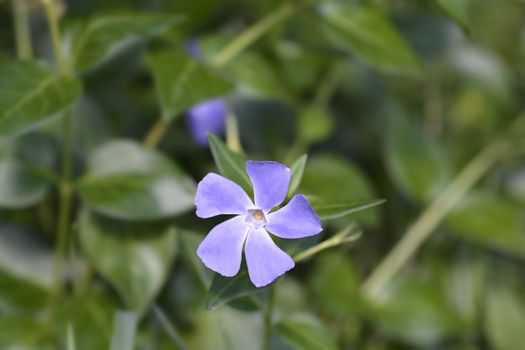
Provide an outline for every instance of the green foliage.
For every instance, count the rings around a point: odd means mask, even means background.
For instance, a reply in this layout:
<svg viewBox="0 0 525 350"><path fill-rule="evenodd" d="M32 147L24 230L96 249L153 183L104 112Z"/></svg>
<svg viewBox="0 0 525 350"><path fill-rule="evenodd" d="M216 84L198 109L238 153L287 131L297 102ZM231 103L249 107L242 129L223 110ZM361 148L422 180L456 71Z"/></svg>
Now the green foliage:
<svg viewBox="0 0 525 350"><path fill-rule="evenodd" d="M373 65L388 71L395 71L419 73L421 69L421 64L408 44L390 22L387 16L378 8L368 5L327 3L321 6L321 13L325 20L325 28L328 39L338 47L356 54Z"/></svg>
<svg viewBox="0 0 525 350"><path fill-rule="evenodd" d="M0 3L0 349L52 350L133 349L303 350L356 349L521 349L525 324L523 261L525 254L524 119L510 120L521 112L524 79L523 4L517 1L436 0L432 2L344 1L185 1L165 0L44 1L17 0ZM251 197L253 189L245 168L248 160L275 160L291 167L291 182L284 205L297 193L305 194L322 221L323 233L301 239L282 239L272 235L272 240L296 261L296 267L264 288L256 288L249 279L244 254L240 272L228 279L207 268L195 253L206 234L229 215L204 220L195 216L195 184L210 172L217 172L239 184ZM188 108L215 98L224 99L229 109L225 136L218 128L210 133L208 146L192 140L194 125L183 117Z"/></svg>
<svg viewBox="0 0 525 350"><path fill-rule="evenodd" d="M23 62L19 61L0 61L0 135L5 136L24 133L47 121L73 103L79 97L82 88L79 80L71 76L63 76L55 74L47 65L38 61Z"/></svg>
<svg viewBox="0 0 525 350"><path fill-rule="evenodd" d="M208 68L185 53L180 51L159 51L149 55L147 61L155 82L155 87L160 103L162 111L162 118L171 119L178 115L183 111L192 106L209 99L225 95L231 90L232 85L224 78L215 73Z"/></svg>
<svg viewBox="0 0 525 350"><path fill-rule="evenodd" d="M117 219L130 220L148 220L164 218L188 211L193 205L194 182L182 170L164 156L154 151L149 150L134 142L121 140L112 142L102 146L93 153L90 159L87 173L80 180L78 184L79 192L83 199L89 207L96 211Z"/></svg>
<svg viewBox="0 0 525 350"><path fill-rule="evenodd" d="M86 256L101 275L105 277L120 294L128 307L142 315L158 293L166 280L177 251L176 230L170 225L165 223L145 224L121 222L97 216L87 212L81 214L79 226L79 241Z"/></svg>
<svg viewBox="0 0 525 350"><path fill-rule="evenodd" d="M107 61L138 39L146 39L160 34L181 21L180 17L151 14L136 14L123 14L103 16L97 16L85 24L80 31L78 29L76 35L73 40L72 66L81 71L86 71L95 67Z"/></svg>

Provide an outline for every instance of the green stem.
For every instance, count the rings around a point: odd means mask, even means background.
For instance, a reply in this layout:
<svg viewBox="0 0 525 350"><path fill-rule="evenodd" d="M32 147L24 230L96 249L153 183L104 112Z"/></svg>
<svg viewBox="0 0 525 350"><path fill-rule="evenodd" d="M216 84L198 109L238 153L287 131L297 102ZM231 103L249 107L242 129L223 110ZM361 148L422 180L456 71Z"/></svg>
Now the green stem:
<svg viewBox="0 0 525 350"><path fill-rule="evenodd" d="M265 309L263 314L264 334L263 342L262 346L262 350L269 350L271 337L272 337L273 321L273 313L275 301L275 286L269 290L269 298L266 309Z"/></svg>
<svg viewBox="0 0 525 350"><path fill-rule="evenodd" d="M158 319L161 324L168 335L175 344L177 350L187 350L188 348L174 326L170 322L162 310L155 304L152 309L155 315Z"/></svg>
<svg viewBox="0 0 525 350"><path fill-rule="evenodd" d="M327 107L332 97L336 91L343 75L343 72L346 67L346 62L335 62L330 68L327 73L325 77L321 82L315 95L313 100L313 104L323 108Z"/></svg>
<svg viewBox="0 0 525 350"><path fill-rule="evenodd" d="M356 225L350 225L343 230L332 237L294 256L293 259L295 262L299 262L308 258L322 251L339 245L357 240L361 237L361 232L356 230Z"/></svg>
<svg viewBox="0 0 525 350"><path fill-rule="evenodd" d="M172 119L168 119L160 117L149 131L144 139L143 144L147 147L151 149L155 149L168 131Z"/></svg>
<svg viewBox="0 0 525 350"><path fill-rule="evenodd" d="M65 61L61 47L62 44L58 21L53 4L53 0L42 0L46 14L50 31L54 54L56 62L59 72L64 74L68 72L68 68Z"/></svg>
<svg viewBox="0 0 525 350"><path fill-rule="evenodd" d="M298 6L292 3L285 3L285 4L269 15L256 23L238 36L209 62L214 66L219 67L223 66L229 62L268 31L278 24L282 22L295 13L299 8Z"/></svg>
<svg viewBox="0 0 525 350"><path fill-rule="evenodd" d="M236 116L230 110L226 117L226 142L228 147L232 150L238 153L242 153L242 146L240 140L238 125Z"/></svg>
<svg viewBox="0 0 525 350"><path fill-rule="evenodd" d="M430 205L409 228L401 240L391 251L371 274L362 286L362 291L368 298L377 298L388 283L406 264L415 254L420 246L427 240L438 225L454 207L485 173L503 156L508 152L508 143L498 139L483 149Z"/></svg>
<svg viewBox="0 0 525 350"><path fill-rule="evenodd" d="M57 235L55 261L54 265L55 283L55 292L57 296L61 295L63 287L64 265L67 253L70 226L70 220L72 205L72 172L73 168L72 159L72 128L71 111L68 109L62 119L63 146L61 177L59 187L59 206ZM53 0L42 0L45 10L51 35L51 37L56 63L58 70L61 74L68 74L69 70L62 54L61 45L62 45L58 22L54 11Z"/></svg>
<svg viewBox="0 0 525 350"><path fill-rule="evenodd" d="M24 60L28 60L32 58L32 47L31 40L30 25L26 0L12 0L12 5L14 17L14 25L16 45L18 58Z"/></svg>

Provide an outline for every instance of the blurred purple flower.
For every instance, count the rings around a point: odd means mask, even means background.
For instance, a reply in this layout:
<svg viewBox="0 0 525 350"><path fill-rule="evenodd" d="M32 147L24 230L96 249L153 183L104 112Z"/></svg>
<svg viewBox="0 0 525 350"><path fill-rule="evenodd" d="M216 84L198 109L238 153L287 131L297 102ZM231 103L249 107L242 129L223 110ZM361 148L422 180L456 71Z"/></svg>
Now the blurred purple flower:
<svg viewBox="0 0 525 350"><path fill-rule="evenodd" d="M255 205L242 188L232 181L214 173L207 174L198 185L195 201L198 217L207 218L223 214L237 215L214 227L197 248L197 255L207 267L226 277L231 277L237 274L241 266L243 246L250 279L256 287L264 287L295 266L294 260L274 243L268 231L276 236L287 239L296 239L315 235L322 231L320 219L303 194L296 195L283 207L271 213L270 210L282 203L286 196L290 181L290 169L278 162L266 161L248 161L245 166L254 189Z"/></svg>
<svg viewBox="0 0 525 350"><path fill-rule="evenodd" d="M195 141L199 144L204 146L208 145L207 135L210 133L221 135L223 135L225 131L225 127L227 108L225 101L221 98L217 98L215 99L207 100L188 109L186 113L186 120ZM185 48L189 55L199 61L202 57L202 51L197 39L191 39L186 42Z"/></svg>
<svg viewBox="0 0 525 350"><path fill-rule="evenodd" d="M225 128L225 122L227 111L227 107L225 102L221 97L203 102L192 107L186 112L187 123L195 141L203 146L208 144L207 134L211 133L220 135L224 134Z"/></svg>

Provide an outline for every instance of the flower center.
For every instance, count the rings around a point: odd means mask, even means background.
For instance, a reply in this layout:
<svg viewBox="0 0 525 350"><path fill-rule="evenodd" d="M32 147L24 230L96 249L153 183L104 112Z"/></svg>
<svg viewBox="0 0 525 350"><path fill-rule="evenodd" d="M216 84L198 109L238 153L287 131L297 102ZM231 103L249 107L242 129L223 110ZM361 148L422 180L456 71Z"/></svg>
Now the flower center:
<svg viewBox="0 0 525 350"><path fill-rule="evenodd" d="M260 209L248 209L246 212L245 221L247 224L253 228L258 229L265 226L267 223L267 221L263 211Z"/></svg>

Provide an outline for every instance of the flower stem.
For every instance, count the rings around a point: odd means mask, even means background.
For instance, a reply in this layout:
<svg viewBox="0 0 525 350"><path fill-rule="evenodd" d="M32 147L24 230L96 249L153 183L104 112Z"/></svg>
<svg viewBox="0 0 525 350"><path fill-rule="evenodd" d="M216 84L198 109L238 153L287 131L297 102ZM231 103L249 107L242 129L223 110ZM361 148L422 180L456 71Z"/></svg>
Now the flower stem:
<svg viewBox="0 0 525 350"><path fill-rule="evenodd" d="M42 0L46 14L50 32L56 64L59 72L63 74L68 73L68 68L65 61L61 47L62 44L58 21L53 4L53 0Z"/></svg>
<svg viewBox="0 0 525 350"><path fill-rule="evenodd" d="M264 335L262 347L262 350L269 350L270 346L270 341L272 336L273 322L273 313L275 302L275 286L269 290L269 298L266 309L265 309L263 314L264 330Z"/></svg>
<svg viewBox="0 0 525 350"><path fill-rule="evenodd" d="M357 240L361 237L361 231L356 231L356 226L352 224L341 231L335 235L328 239L294 256L293 259L296 263L297 262L304 260L322 251L339 245Z"/></svg>
<svg viewBox="0 0 525 350"><path fill-rule="evenodd" d="M238 153L242 153L242 146L240 140L238 125L237 119L235 113L234 115L232 111L228 111L226 118L226 142L228 147L233 151Z"/></svg>
<svg viewBox="0 0 525 350"><path fill-rule="evenodd" d="M63 147L62 158L61 177L59 185L59 206L57 234L55 260L54 264L55 286L54 291L56 296L60 296L62 292L64 272L64 264L67 253L68 242L70 226L70 220L72 205L72 185L71 187L73 165L72 162L72 130L71 110L67 110L62 119ZM51 35L51 37L56 63L59 73L68 75L69 71L61 51L61 38L57 18L54 11L53 0L42 0L45 10Z"/></svg>
<svg viewBox="0 0 525 350"><path fill-rule="evenodd" d="M485 173L501 158L509 151L509 144L499 139L484 148L431 204L408 229L401 240L382 261L363 284L362 291L368 298L377 298L388 283L406 264L415 254L421 245L427 240L438 225L454 207Z"/></svg>
<svg viewBox="0 0 525 350"><path fill-rule="evenodd" d="M26 0L12 0L12 5L14 17L14 25L15 35L17 54L18 58L24 60L28 60L32 58L32 49L30 28L30 24L28 14L28 10Z"/></svg>
<svg viewBox="0 0 525 350"><path fill-rule="evenodd" d="M290 2L283 5L266 17L260 20L237 37L218 54L209 62L214 66L219 67L224 66L263 35L275 26L291 16L300 8L291 2Z"/></svg>
<svg viewBox="0 0 525 350"><path fill-rule="evenodd" d="M160 117L149 131L144 139L143 144L147 147L151 149L155 149L168 131L171 121L171 119Z"/></svg>

